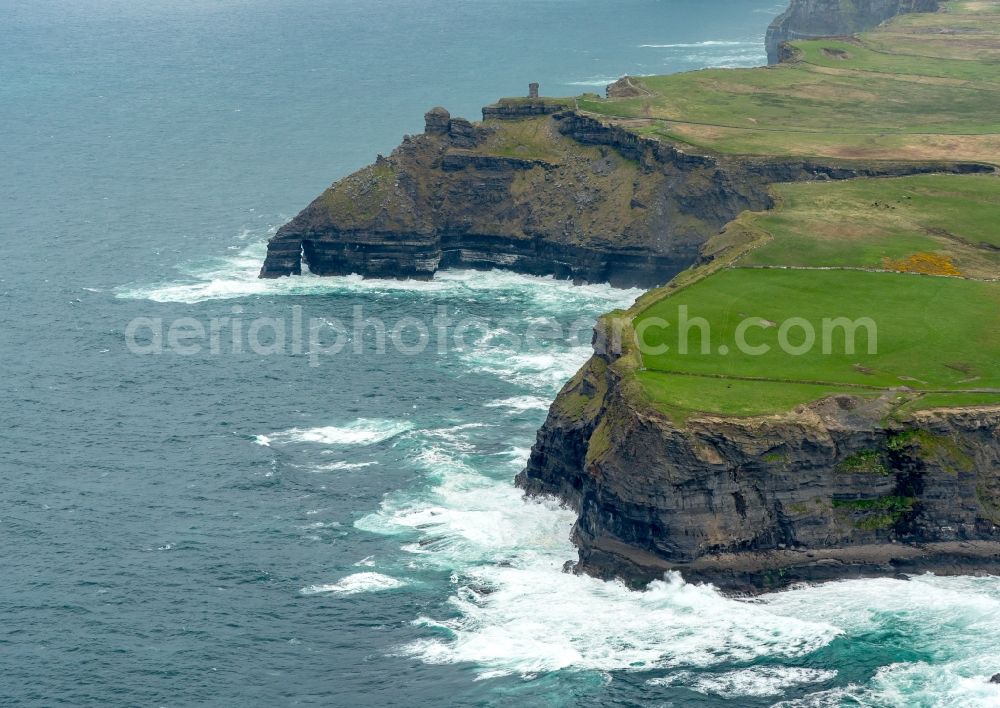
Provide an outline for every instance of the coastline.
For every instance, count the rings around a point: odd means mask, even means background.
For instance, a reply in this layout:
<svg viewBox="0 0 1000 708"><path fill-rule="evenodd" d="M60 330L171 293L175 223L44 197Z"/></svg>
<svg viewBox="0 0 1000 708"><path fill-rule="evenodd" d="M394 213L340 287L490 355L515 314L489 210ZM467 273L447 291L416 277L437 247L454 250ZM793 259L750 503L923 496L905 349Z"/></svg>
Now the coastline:
<svg viewBox="0 0 1000 708"><path fill-rule="evenodd" d="M425 115L425 134L407 137L392 155L334 185L270 240L261 278L299 274L306 263L313 274L430 280L440 268L505 269L587 282L654 288L624 315L629 343L636 318L690 286L737 266L775 238L743 218L776 210L775 184L835 184L850 180L996 173L997 155L977 152L975 144L946 161L927 132L899 152L838 146L837 139L824 144L822 131L780 127L805 143L786 154L770 154L768 131L670 117L685 95L697 99L684 85L700 81L712 87L729 75L698 72L670 77L626 78L608 87L608 97L537 98L503 99L483 109L484 122L474 124L435 107ZM856 364L845 380L800 405L759 415L730 415L706 408L692 413L653 403L639 378L648 378L648 362L640 351L606 353L599 333L596 355L556 399L518 484L532 494L554 494L579 512L573 538L580 550L579 571L641 585L671 569L735 592L780 588L799 581L898 574L903 568L943 572L994 569L997 564L1000 453L995 436L999 407L976 410L963 407L900 417L899 385L884 384L876 401L851 389L868 367ZM839 61L885 62L848 37L828 43L785 45L783 65L742 77L795 92L795 80L843 81ZM943 58L922 81L904 74L897 87L933 94L949 72L965 76L969 68ZM830 10L823 2L796 0L778 24L792 17ZM874 0L865 19L845 18L852 28L880 23L887 6ZM878 474L844 474L853 464L878 458ZM995 269L988 257L962 252L982 273ZM738 106L743 91L728 83L727 100ZM910 267L905 259L894 269L854 268L873 275ZM857 92L871 79L863 68L857 71ZM707 128L711 139L679 140ZM916 390L916 399L947 389ZM714 111L709 99L691 109ZM885 136L877 122L870 134Z"/></svg>

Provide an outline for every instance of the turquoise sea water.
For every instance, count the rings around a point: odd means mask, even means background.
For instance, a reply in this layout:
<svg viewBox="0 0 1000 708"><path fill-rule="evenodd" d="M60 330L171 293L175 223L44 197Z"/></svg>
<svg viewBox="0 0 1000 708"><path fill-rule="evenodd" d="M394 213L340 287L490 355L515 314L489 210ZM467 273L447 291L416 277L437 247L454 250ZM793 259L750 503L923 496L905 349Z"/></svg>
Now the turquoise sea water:
<svg viewBox="0 0 1000 708"><path fill-rule="evenodd" d="M520 94L532 79L555 96L598 89L619 75L762 63L764 27L781 8L767 0L542 0L350 1L174 0L152 4L110 0L0 2L0 412L0 705L739 705L998 705L1000 691L984 681L1000 669L1000 581L968 578L854 581L800 589L742 603L671 577L643 592L560 572L575 553L567 539L573 516L550 503L524 502L511 483L557 390L589 355L586 340L519 346L511 339L534 321L585 322L633 300L639 293L497 273L447 273L430 283L385 283L349 278L256 280L266 238L326 186L421 129L423 111L438 103L468 118L499 95ZM441 311L486 322L460 350L378 354L371 329L316 367L290 347L264 357L245 350L139 356L126 348L126 328L136 318L219 320L226 336L262 317L348 321L355 309L390 323L405 315L428 321Z"/></svg>

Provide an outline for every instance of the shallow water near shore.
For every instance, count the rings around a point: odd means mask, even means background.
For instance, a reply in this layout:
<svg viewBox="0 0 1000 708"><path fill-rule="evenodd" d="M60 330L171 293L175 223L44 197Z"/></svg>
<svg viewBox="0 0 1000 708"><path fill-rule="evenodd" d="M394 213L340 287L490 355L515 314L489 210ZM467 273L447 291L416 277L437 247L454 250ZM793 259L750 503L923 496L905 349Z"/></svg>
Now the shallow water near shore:
<svg viewBox="0 0 1000 708"><path fill-rule="evenodd" d="M435 103L472 118L480 106L536 80L553 96L598 89L618 76L763 62L763 31L781 3L665 1L289 2L178 0L147 6L116 0L46 1L0 8L5 34L0 95L3 266L0 272L1 427L0 704L136 705L702 705L706 706L997 705L1000 691L985 681L1000 668L1000 579L935 577L848 581L739 601L670 576L643 592L561 571L576 554L568 539L574 515L550 501L525 501L512 484L557 391L590 355L585 336L527 348L512 342L529 323L551 318L568 326L630 303L641 293L503 273L450 272L424 283L311 277L260 282L256 277L267 236L329 184L422 128L422 113ZM139 356L125 348L125 328L133 318L224 320L228 329L261 317L350 320L355 308L390 323L404 315L429 321L441 310L490 323L456 349L377 354L371 332L314 367L307 352L252 353L246 348Z"/></svg>

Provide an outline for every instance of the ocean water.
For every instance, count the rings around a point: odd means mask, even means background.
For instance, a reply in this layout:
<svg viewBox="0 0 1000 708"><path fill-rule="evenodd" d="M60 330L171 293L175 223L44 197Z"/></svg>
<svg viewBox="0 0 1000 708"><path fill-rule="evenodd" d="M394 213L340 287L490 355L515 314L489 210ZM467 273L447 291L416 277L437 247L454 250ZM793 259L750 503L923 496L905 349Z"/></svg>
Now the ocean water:
<svg viewBox="0 0 1000 708"><path fill-rule="evenodd" d="M537 79L548 95L597 90L619 75L762 63L764 28L782 8L769 0L286 0L169 0L152 4L117 0L0 0L0 246L0 705L417 705L983 706L1000 704L1000 690L985 681L1000 669L1000 580L967 578L849 581L738 601L670 576L641 592L561 571L575 553L568 539L573 515L550 501L525 501L512 485L555 393L589 355L586 329L600 313L629 304L639 293L508 274L451 272L425 284L310 277L263 282L255 278L267 237L330 182L392 149L433 104L473 118L481 105ZM369 319L450 317L478 322L461 346L407 355L397 346L380 353L376 327L349 332L343 352L315 359L287 343L260 354L232 345L234 331L262 321L349 322L358 308ZM125 343L135 318L146 318L146 347L156 349L148 327L185 318L221 329L219 351L133 353ZM526 344L518 335L551 319L583 333ZM413 347L413 329L399 341Z"/></svg>

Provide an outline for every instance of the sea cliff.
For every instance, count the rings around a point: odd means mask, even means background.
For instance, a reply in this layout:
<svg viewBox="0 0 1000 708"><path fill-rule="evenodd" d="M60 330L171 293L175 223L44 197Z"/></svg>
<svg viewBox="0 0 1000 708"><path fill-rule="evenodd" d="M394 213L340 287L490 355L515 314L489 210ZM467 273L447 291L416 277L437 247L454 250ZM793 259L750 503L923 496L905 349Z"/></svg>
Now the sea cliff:
<svg viewBox="0 0 1000 708"><path fill-rule="evenodd" d="M597 354L557 397L517 484L531 494L556 495L579 513L572 535L580 554L574 570L639 586L677 570L689 581L709 582L729 592L754 593L801 582L931 571L940 574L969 574L1000 571L1000 406L922 411L899 419L892 417L893 393L869 399L846 394L831 396L776 415L743 417L700 414L682 422L651 407L634 380L635 351L616 356L607 350L608 336L596 336Z"/></svg>
<svg viewBox="0 0 1000 708"><path fill-rule="evenodd" d="M504 268L524 273L653 288L630 311L609 315L595 329L595 355L555 400L518 483L530 494L554 495L578 511L576 570L640 585L672 569L731 591L754 592L795 582L911 572L972 573L1000 570L1000 238L996 235L1000 122L992 107L1000 97L1000 2L954 0L940 13L902 16L862 37L804 41L800 37L854 32L872 27L900 12L934 10L938 3L920 0L796 0L768 34L769 47L784 47L777 68L709 70L665 77L623 77L602 96L505 98L483 109L483 122L472 123L437 107L426 114L424 134L407 137L391 155L333 185L271 239L261 276L362 274L367 277L430 278L441 268ZM784 320L847 314L877 322L879 347L870 352L798 352L786 358L742 356L713 340L698 357L674 358L642 349L641 323L663 318L674 308L702 307L706 326L728 335L742 319L777 351Z"/></svg>
<svg viewBox="0 0 1000 708"><path fill-rule="evenodd" d="M407 137L391 155L333 185L271 239L260 277L271 278L301 274L304 261L312 274L427 279L445 268L503 268L532 275L553 275L581 282L607 282L620 287L659 286L697 261L701 245L741 212L771 207L768 185L778 182L972 171L983 168L963 162L859 160L730 156L646 137L617 122L567 108L566 101L506 101L483 108L488 119L480 124L453 117L442 107L426 113L424 134Z"/></svg>

